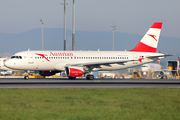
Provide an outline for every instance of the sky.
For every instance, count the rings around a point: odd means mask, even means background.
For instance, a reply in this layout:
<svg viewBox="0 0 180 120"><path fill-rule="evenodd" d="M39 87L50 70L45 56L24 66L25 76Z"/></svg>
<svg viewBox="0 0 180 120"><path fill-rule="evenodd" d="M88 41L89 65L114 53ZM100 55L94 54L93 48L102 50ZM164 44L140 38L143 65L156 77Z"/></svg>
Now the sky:
<svg viewBox="0 0 180 120"><path fill-rule="evenodd" d="M176 37L180 38L180 0L119 0L75 0L75 15L76 23L75 21L76 30L81 31L111 31L110 27L113 22L116 26L116 32L128 33L131 34L144 35L151 25L155 22L163 22L163 25L161 33L162 36L171 37ZM0 0L0 33L19 33L30 30L36 28L41 28L40 18L44 18L44 28L63 28L64 24L64 8L61 4L64 0ZM66 7L66 21L67 29L72 29L72 0L65 0L69 3Z"/></svg>

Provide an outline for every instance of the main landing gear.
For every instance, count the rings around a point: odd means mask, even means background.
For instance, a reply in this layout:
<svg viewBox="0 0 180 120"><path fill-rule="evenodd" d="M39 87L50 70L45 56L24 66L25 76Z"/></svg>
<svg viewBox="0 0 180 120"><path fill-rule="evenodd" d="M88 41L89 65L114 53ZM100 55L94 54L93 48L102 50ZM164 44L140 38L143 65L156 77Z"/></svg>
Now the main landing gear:
<svg viewBox="0 0 180 120"><path fill-rule="evenodd" d="M90 74L89 73L86 77L87 80L93 80L94 78L94 76Z"/></svg>

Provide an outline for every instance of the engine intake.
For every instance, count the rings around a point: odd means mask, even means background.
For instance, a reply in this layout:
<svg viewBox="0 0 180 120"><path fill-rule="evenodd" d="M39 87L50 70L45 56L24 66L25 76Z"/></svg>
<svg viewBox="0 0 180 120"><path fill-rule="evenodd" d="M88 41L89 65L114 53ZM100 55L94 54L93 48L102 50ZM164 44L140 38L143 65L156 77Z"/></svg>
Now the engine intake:
<svg viewBox="0 0 180 120"><path fill-rule="evenodd" d="M84 69L81 67L66 67L66 72L68 77L75 77L82 76L84 73Z"/></svg>

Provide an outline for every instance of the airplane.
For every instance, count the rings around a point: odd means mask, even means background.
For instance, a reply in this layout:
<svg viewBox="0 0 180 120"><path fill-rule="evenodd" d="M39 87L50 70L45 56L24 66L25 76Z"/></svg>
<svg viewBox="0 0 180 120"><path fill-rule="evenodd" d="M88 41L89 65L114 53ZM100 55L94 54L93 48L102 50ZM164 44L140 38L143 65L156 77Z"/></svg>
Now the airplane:
<svg viewBox="0 0 180 120"><path fill-rule="evenodd" d="M160 53L156 53L156 51L159 39L161 29L162 25L162 22L155 22L147 32L141 40L134 49L127 51L51 51L53 50L47 51L29 51L31 50L19 52L13 55L10 59L5 62L5 66L9 68L19 70L23 70L27 71L27 73L24 77L24 79L28 79L28 71L32 70L35 71L39 71L40 76L47 76L54 75L59 72L66 71L67 76L71 79L75 79L75 78L83 75L84 74L88 74L86 77L87 80L93 80L94 76L92 75L92 71L111 71L123 69L138 66L147 63L153 62L171 55L167 55Z"/></svg>
<svg viewBox="0 0 180 120"><path fill-rule="evenodd" d="M158 71L162 71L161 66L160 64L156 63L147 63L149 64L145 64L141 66L141 71L142 71L144 75L148 72L148 70L151 72L156 71L154 72Z"/></svg>
<svg viewBox="0 0 180 120"><path fill-rule="evenodd" d="M5 74L12 75L13 74L13 70L9 68L7 68L4 64L7 60L7 58L0 58L0 70L2 70L2 72L0 72L1 75L7 75Z"/></svg>
<svg viewBox="0 0 180 120"><path fill-rule="evenodd" d="M157 63L153 63L143 64L140 68L144 75L147 75L145 74L149 71L148 70L151 72L156 71L154 72L160 71L158 72L162 71L161 67L162 67L160 64L160 60L158 60ZM161 51L158 52L161 53Z"/></svg>
<svg viewBox="0 0 180 120"><path fill-rule="evenodd" d="M10 70L10 69L4 66L4 64L7 59L8 58L0 58L0 70Z"/></svg>

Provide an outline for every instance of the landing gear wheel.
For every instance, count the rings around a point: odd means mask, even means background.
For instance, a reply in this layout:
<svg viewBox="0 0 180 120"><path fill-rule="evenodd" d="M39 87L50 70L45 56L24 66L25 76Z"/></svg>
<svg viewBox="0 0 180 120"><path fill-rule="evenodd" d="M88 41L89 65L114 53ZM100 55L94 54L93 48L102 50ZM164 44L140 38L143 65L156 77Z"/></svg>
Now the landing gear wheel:
<svg viewBox="0 0 180 120"><path fill-rule="evenodd" d="M24 76L24 79L27 80L30 78L28 76Z"/></svg>
<svg viewBox="0 0 180 120"><path fill-rule="evenodd" d="M29 78L29 76L28 76L30 72L29 70L24 71L27 73L25 75L24 78L26 80L30 79Z"/></svg>
<svg viewBox="0 0 180 120"><path fill-rule="evenodd" d="M94 78L94 76L92 75L87 75L86 78L88 80L93 80Z"/></svg>
<svg viewBox="0 0 180 120"><path fill-rule="evenodd" d="M93 74L92 76L91 74L89 77L90 80L93 80L94 78Z"/></svg>

